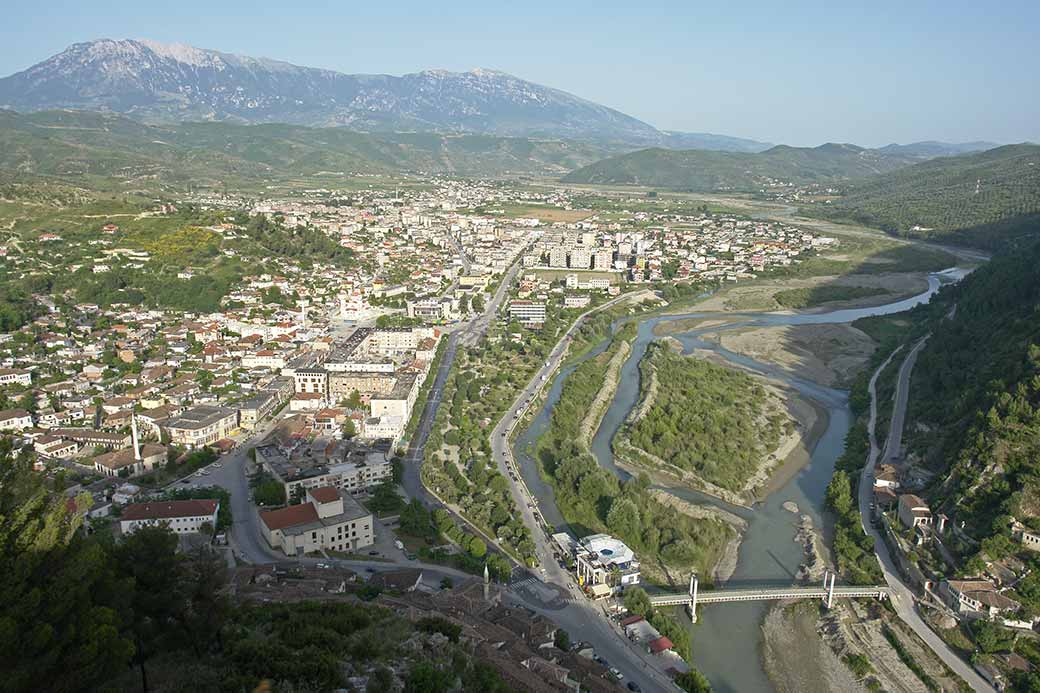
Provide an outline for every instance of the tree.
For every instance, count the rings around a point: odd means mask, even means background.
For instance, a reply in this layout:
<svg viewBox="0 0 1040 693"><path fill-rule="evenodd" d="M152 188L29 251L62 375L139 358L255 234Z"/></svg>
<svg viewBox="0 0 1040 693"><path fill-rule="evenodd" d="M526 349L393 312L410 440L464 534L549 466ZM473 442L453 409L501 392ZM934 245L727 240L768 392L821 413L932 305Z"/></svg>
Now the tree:
<svg viewBox="0 0 1040 693"><path fill-rule="evenodd" d="M391 480L386 480L375 487L373 492L371 501L368 502L369 509L378 512L391 512L399 510L406 504L397 492L395 484Z"/></svg>
<svg viewBox="0 0 1040 693"><path fill-rule="evenodd" d="M559 650L568 651L571 645L570 637L567 631L561 628L558 628L554 637L554 644Z"/></svg>
<svg viewBox="0 0 1040 693"><path fill-rule="evenodd" d="M0 442L0 595L0 668L4 673L0 686L5 690L45 690L59 693L93 689L127 667L135 649L125 630L126 603L123 598L132 588L132 584L118 580L104 545L78 531L91 499L85 495L74 499L75 510L70 513L65 496L49 492L33 472L28 454L14 455L9 441Z"/></svg>
<svg viewBox="0 0 1040 693"><path fill-rule="evenodd" d="M653 612L653 607L648 595L644 589L639 587L628 587L623 594L623 602L626 610L635 615L641 615L646 617Z"/></svg>
<svg viewBox="0 0 1040 693"><path fill-rule="evenodd" d="M186 600L183 591L183 569L181 557L176 553L179 538L165 526L146 526L139 528L125 538L116 550L117 563L124 576L131 579L134 585L132 604L133 613L132 628L136 650L134 655L142 677L142 688L146 693L149 689L145 662L157 649L169 630L171 624L182 618L185 612Z"/></svg>
<svg viewBox="0 0 1040 693"><path fill-rule="evenodd" d="M468 552L475 558L481 558L485 556L487 552L487 547L484 541L478 537L474 537L469 544Z"/></svg>
<svg viewBox="0 0 1040 693"><path fill-rule="evenodd" d="M418 499L414 499L405 506L400 515L400 525L402 532L416 537L423 538L431 537L435 531L432 524L430 513L422 504Z"/></svg>
<svg viewBox="0 0 1040 693"><path fill-rule="evenodd" d="M711 693L712 689L709 681L698 670L692 669L690 671L681 673L676 676L674 680L678 686L689 693Z"/></svg>
<svg viewBox="0 0 1040 693"><path fill-rule="evenodd" d="M363 404L360 392L356 389L354 389L346 400L344 405L348 408L354 410L363 410Z"/></svg>
<svg viewBox="0 0 1040 693"><path fill-rule="evenodd" d="M350 418L346 418L342 426L342 431L343 437L349 439L355 437L357 434L357 430L354 421Z"/></svg>

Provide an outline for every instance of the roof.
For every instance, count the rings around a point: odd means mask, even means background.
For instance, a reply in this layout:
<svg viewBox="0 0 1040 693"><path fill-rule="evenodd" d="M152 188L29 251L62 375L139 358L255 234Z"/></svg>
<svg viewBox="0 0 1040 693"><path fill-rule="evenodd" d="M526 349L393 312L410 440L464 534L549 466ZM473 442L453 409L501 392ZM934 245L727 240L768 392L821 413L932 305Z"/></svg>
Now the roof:
<svg viewBox="0 0 1040 693"><path fill-rule="evenodd" d="M640 621L644 620L644 617L640 615L633 615L628 617L627 617L621 621L620 626L624 627Z"/></svg>
<svg viewBox="0 0 1040 693"><path fill-rule="evenodd" d="M328 486L310 489L309 493L318 503L330 503L340 499L339 491L335 487Z"/></svg>
<svg viewBox="0 0 1040 693"><path fill-rule="evenodd" d="M673 644L671 640L665 636L662 636L649 643L649 647L652 652L657 653L663 652L672 648Z"/></svg>
<svg viewBox="0 0 1040 693"><path fill-rule="evenodd" d="M215 513L219 505L219 501L215 499L190 499L186 500L165 501L131 504L124 509L120 519L125 520L168 519L182 517L192 517L210 515Z"/></svg>
<svg viewBox="0 0 1040 693"><path fill-rule="evenodd" d="M319 522L317 511L312 503L304 503L297 505L291 505L284 508L260 513L260 518L270 530L279 530L294 526Z"/></svg>

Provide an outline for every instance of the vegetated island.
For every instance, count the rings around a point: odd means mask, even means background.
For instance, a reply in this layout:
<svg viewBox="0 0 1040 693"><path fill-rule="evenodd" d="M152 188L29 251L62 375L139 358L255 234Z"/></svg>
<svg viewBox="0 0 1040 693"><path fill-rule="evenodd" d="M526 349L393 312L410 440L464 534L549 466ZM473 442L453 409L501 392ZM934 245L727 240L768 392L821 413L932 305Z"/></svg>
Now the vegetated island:
<svg viewBox="0 0 1040 693"><path fill-rule="evenodd" d="M656 499L646 475L640 475L622 483L615 474L599 465L589 448L590 435L597 429L617 386L617 372L624 360L618 353L627 353L636 331L636 324L628 324L620 329L604 352L581 363L568 377L552 413L549 426L537 443L536 456L540 471L553 487L557 504L564 518L578 536L598 532L608 532L622 539L639 554L645 576L650 582L682 584L691 571L704 575L712 574L734 532L725 518L712 514L693 517Z"/></svg>
<svg viewBox="0 0 1040 693"><path fill-rule="evenodd" d="M612 443L620 463L631 469L648 471L677 479L682 483L733 503L747 505L755 491L769 482L771 474L795 449L802 438L799 426L789 413L785 396L773 385L742 371L678 353L658 341L650 345L641 363L641 399Z"/></svg>

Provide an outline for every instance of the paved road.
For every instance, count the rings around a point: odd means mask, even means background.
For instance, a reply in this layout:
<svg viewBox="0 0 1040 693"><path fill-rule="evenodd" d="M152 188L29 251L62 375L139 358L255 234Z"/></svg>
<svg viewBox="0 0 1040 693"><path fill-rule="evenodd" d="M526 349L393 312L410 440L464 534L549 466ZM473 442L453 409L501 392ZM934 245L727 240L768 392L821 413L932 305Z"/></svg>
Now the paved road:
<svg viewBox="0 0 1040 693"><path fill-rule="evenodd" d="M925 623L916 610L914 592L903 580L888 548L879 531L870 521L874 469L882 452L876 440L875 429L877 418L877 406L876 383L880 374L895 356L895 351L874 373L869 383L871 402L869 426L870 453L862 473L859 486L859 507L864 531L873 538L875 550L886 581L889 586L892 603L898 615L935 653L947 666L970 685L974 691L990 693L994 689L967 663L955 654L943 640ZM917 357L929 337L924 337L915 344L900 367L897 380L894 408L883 457L888 461L901 443L908 397L910 376Z"/></svg>

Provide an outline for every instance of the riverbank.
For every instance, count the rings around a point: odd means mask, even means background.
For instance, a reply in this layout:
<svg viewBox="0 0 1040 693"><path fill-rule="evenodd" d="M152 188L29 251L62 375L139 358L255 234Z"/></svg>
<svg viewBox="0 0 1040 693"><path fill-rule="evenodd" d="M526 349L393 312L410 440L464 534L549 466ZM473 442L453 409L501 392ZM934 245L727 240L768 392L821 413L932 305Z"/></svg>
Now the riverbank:
<svg viewBox="0 0 1040 693"><path fill-rule="evenodd" d="M831 693L835 691L866 692L865 686L857 680L837 656L818 634L819 605L816 601L790 602L781 602L770 609L762 625L763 641L762 656L766 672L778 693Z"/></svg>
<svg viewBox="0 0 1040 693"><path fill-rule="evenodd" d="M789 375L808 380L827 387L848 388L858 373L864 368L877 346L875 340L860 330L847 324L806 324L763 327L752 327L723 330L702 335L702 339L720 345L725 349L763 363L774 365Z"/></svg>
<svg viewBox="0 0 1040 693"><path fill-rule="evenodd" d="M747 528L747 521L735 514L718 507L691 503L675 496L664 489L653 489L651 493L652 497L663 505L673 508L685 515L699 519L717 519L727 523L734 529L734 536L723 549L720 557L712 572L713 581L716 588L720 587L731 578L736 568L744 532Z"/></svg>
<svg viewBox="0 0 1040 693"><path fill-rule="evenodd" d="M698 311L709 312L724 312L763 311L795 314L778 300L775 294L801 289L815 293L818 305L803 312L817 313L850 308L866 308L889 304L920 293L926 290L928 285L926 272L894 272L890 273L852 274L780 279L764 279L730 285L697 304ZM826 300L829 288L846 288L860 287L886 292L845 300ZM837 255L832 259L847 259ZM842 295L835 290L835 295Z"/></svg>

